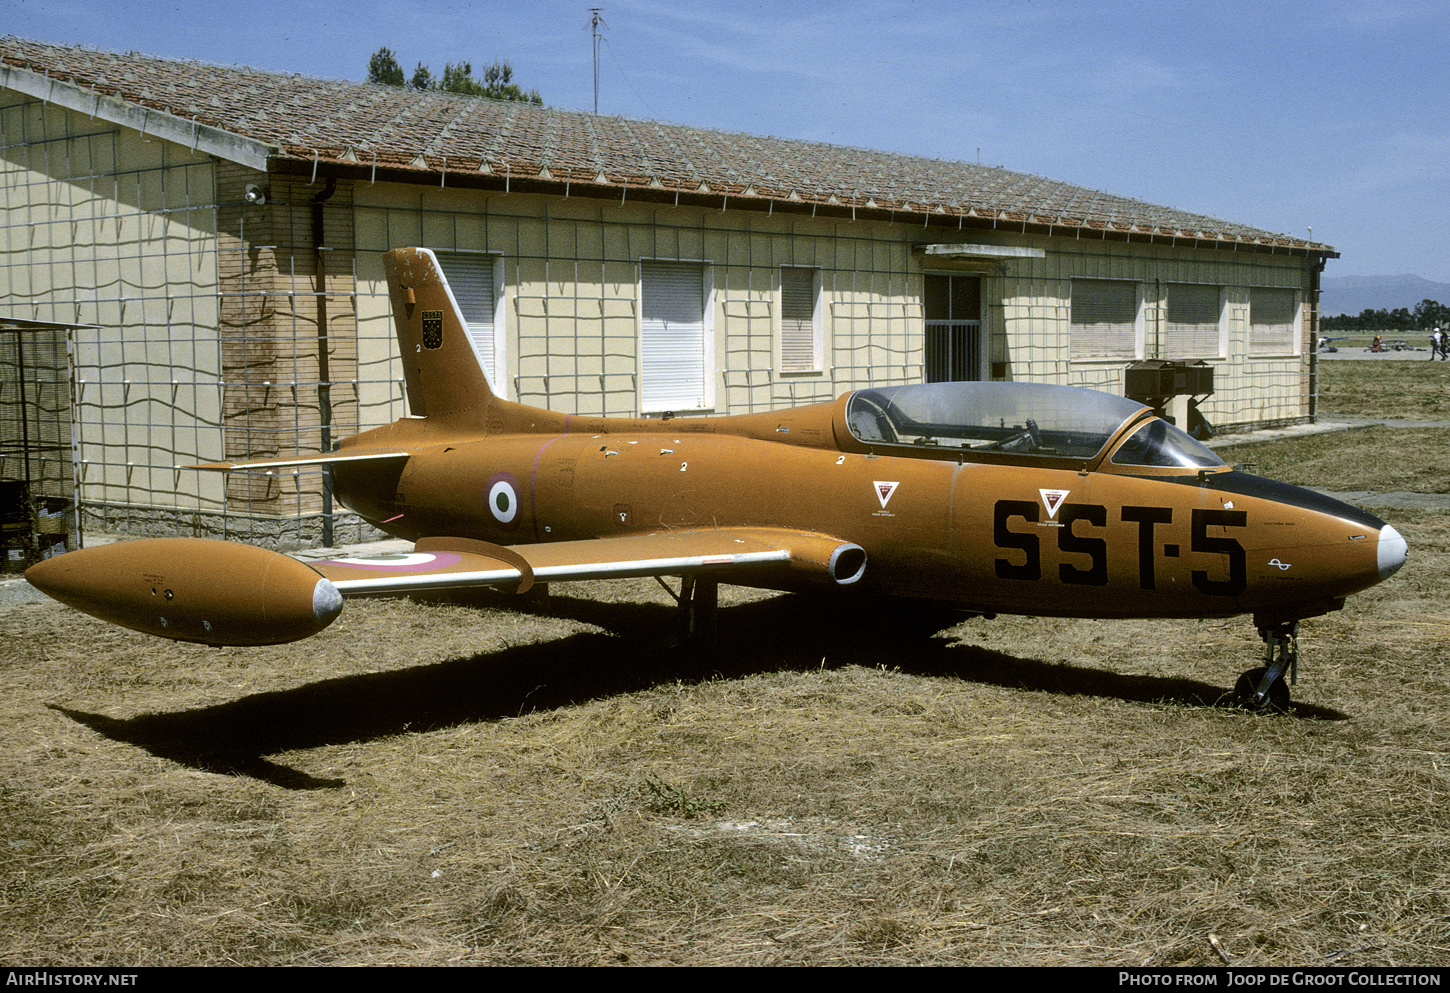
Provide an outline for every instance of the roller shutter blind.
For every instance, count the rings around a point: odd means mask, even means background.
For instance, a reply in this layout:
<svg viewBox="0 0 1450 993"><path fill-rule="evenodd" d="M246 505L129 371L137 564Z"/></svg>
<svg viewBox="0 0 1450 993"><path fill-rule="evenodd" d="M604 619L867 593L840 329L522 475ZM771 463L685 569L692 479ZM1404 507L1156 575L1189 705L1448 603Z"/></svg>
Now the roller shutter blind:
<svg viewBox="0 0 1450 993"><path fill-rule="evenodd" d="M1250 288L1250 320L1249 355L1286 355L1295 353L1295 312L1297 308L1297 295L1295 291L1286 289Z"/></svg>
<svg viewBox="0 0 1450 993"><path fill-rule="evenodd" d="M496 257L488 254L435 252L464 318L466 333L487 379L492 387L499 388L495 367L496 350L494 266Z"/></svg>
<svg viewBox="0 0 1450 993"><path fill-rule="evenodd" d="M705 386L704 267L698 264L641 262L640 402L642 412L703 409L706 405Z"/></svg>
<svg viewBox="0 0 1450 993"><path fill-rule="evenodd" d="M1070 321L1071 353L1072 359L1105 358L1137 358L1137 321L1139 305L1138 283L1128 281L1097 280L1073 280L1071 288Z"/></svg>
<svg viewBox="0 0 1450 993"><path fill-rule="evenodd" d="M782 267L781 272L780 365L781 372L806 372L818 370L821 365L819 342L815 321L816 307L816 270L797 267Z"/></svg>
<svg viewBox="0 0 1450 993"><path fill-rule="evenodd" d="M1215 358L1221 356L1221 333L1222 296L1221 287L1195 284L1170 284L1167 288L1167 316L1163 356L1170 359L1189 358Z"/></svg>

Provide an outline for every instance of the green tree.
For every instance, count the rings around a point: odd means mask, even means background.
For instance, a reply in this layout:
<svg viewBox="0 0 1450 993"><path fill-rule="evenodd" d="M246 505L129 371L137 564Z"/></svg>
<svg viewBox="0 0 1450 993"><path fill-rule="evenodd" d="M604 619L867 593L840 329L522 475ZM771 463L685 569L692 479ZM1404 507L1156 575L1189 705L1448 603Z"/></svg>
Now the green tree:
<svg viewBox="0 0 1450 993"><path fill-rule="evenodd" d="M1421 328L1444 327L1450 324L1450 308L1430 299L1424 299L1414 307L1414 314L1416 326Z"/></svg>
<svg viewBox="0 0 1450 993"><path fill-rule="evenodd" d="M513 69L508 61L496 61L484 69L481 80L474 77L471 62L447 63L441 77L434 77L427 66L419 61L406 86L418 90L433 90L524 102L542 105L543 101L537 89L526 91L513 82ZM404 87L404 73L392 49L382 47L369 59L368 82Z"/></svg>
<svg viewBox="0 0 1450 993"><path fill-rule="evenodd" d="M499 99L542 104L542 100L537 88L526 92L520 87L512 82L513 72L511 65L506 61L493 63L485 69L483 76L484 82L484 95Z"/></svg>
<svg viewBox="0 0 1450 993"><path fill-rule="evenodd" d="M472 65L468 62L460 63L447 63L437 88L449 92L459 93L467 95L483 95L483 86L472 77Z"/></svg>
<svg viewBox="0 0 1450 993"><path fill-rule="evenodd" d="M367 82L376 83L400 87L404 86L404 73L401 65L397 62L395 54L390 48L383 47L373 54L369 60Z"/></svg>

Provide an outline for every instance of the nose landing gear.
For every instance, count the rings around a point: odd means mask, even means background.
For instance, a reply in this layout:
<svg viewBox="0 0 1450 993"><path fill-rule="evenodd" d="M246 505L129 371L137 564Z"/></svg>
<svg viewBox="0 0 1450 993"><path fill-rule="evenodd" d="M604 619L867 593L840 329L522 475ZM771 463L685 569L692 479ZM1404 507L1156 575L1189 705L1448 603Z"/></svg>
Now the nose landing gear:
<svg viewBox="0 0 1450 993"><path fill-rule="evenodd" d="M1284 677L1287 670L1290 682L1297 682L1297 633L1299 624L1297 620L1258 627L1258 631L1265 644L1265 666L1249 670L1241 675L1234 688L1234 698L1238 704L1259 714L1281 712L1289 708L1290 692Z"/></svg>

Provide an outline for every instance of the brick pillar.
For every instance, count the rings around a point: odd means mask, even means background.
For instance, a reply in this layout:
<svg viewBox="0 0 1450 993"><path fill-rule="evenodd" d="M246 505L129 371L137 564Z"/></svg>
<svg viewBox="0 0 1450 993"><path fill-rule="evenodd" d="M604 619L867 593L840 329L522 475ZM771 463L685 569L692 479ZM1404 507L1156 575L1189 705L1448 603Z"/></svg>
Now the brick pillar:
<svg viewBox="0 0 1450 993"><path fill-rule="evenodd" d="M219 337L223 381L222 410L225 458L241 459L311 453L323 448L323 421L331 420L331 442L356 431L356 312L354 300L352 194L351 183L341 181L322 207L324 252L316 251L312 200L326 188L300 177L263 174L228 163L218 163ZM304 488L299 501L296 477L235 473L228 476L227 499L246 503L254 514L318 513L323 504L316 474L299 477ZM246 185L255 184L269 191L265 206L243 203ZM319 386L320 371L325 367L329 386ZM318 271L319 253L325 259L320 283Z"/></svg>

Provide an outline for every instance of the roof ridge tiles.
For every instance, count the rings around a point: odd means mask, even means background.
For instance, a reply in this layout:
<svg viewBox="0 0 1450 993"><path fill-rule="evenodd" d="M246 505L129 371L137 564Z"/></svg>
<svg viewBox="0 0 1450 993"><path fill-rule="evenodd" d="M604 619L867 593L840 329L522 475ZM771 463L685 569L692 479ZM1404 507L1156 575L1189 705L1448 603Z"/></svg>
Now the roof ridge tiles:
<svg viewBox="0 0 1450 993"><path fill-rule="evenodd" d="M180 60L23 40L11 35L0 40L0 72L19 70L44 75L51 84L114 97L158 113L199 116L198 106L208 107L206 125L268 146L297 145L306 134L307 154L343 162L350 149L362 148L385 161L456 171L455 162L478 162L477 172L510 175L545 171L558 183L583 175L621 186L656 186L688 193L701 186L732 198L752 189L754 195L783 201L828 203L941 216L1011 217L1013 222L1138 232L1207 241L1239 242L1248 239L1310 251L1333 252L1328 246L996 166L989 166L822 142L757 135L433 91L418 91L190 60Z"/></svg>

